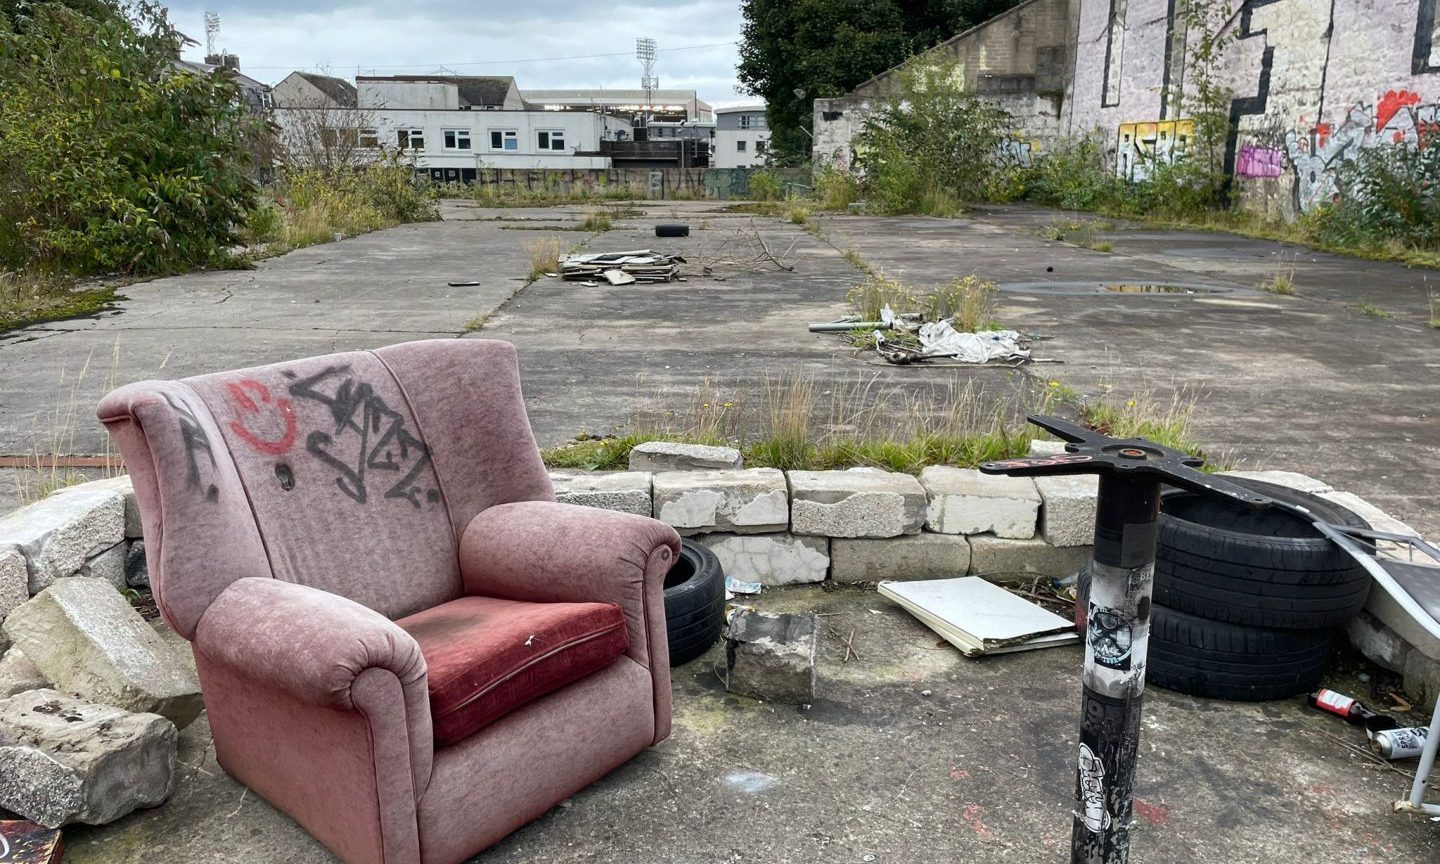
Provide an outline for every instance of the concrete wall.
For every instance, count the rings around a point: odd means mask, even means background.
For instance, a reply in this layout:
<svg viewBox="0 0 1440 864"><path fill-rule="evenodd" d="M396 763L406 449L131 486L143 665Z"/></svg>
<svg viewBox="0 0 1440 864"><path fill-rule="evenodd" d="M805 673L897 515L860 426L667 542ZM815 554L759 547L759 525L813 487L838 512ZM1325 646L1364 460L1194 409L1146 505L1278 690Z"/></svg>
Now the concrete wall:
<svg viewBox="0 0 1440 864"><path fill-rule="evenodd" d="M966 90L998 104L1014 117L1015 153L1024 158L1052 143L1062 132L1062 114L1069 71L1073 63L1074 21L1079 0L1031 0L951 39L917 58L920 62L939 61L956 63ZM815 100L813 120L813 160L817 170L828 166L850 171L855 158L853 141L867 118L900 92L907 63L874 77L843 98Z"/></svg>
<svg viewBox="0 0 1440 864"><path fill-rule="evenodd" d="M458 88L454 83L420 81L367 80L357 80L357 97L359 106L363 109L383 109L389 107L404 107L410 109L459 110Z"/></svg>
<svg viewBox="0 0 1440 864"><path fill-rule="evenodd" d="M337 107L335 102L298 73L291 73L271 89L272 104L277 108L300 107L308 108Z"/></svg>
<svg viewBox="0 0 1440 864"><path fill-rule="evenodd" d="M1221 83L1234 91L1229 113L1239 130L1226 149L1226 165L1236 178L1236 194L1245 206L1287 218L1344 194L1336 169L1363 148L1394 142L1420 143L1440 130L1440 37L1435 0L1250 0L1219 26L1237 39L1223 56ZM1105 135L1120 171L1124 159L1152 145L1125 147L1120 125L1190 119L1185 100L1192 96L1187 66L1199 34L1186 32L1180 0L1080 0L1076 56L1065 126L1072 135L1098 129ZM1137 129L1158 138L1158 129Z"/></svg>

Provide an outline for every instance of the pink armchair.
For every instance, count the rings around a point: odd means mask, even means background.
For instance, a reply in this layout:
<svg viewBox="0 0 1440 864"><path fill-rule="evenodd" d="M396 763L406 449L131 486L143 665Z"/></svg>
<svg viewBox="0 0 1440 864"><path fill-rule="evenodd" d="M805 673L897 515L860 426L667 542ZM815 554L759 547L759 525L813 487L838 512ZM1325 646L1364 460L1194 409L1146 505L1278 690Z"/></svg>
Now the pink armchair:
<svg viewBox="0 0 1440 864"><path fill-rule="evenodd" d="M674 529L644 517L558 504L528 425L513 346L497 341L437 339L188 379L127 385L106 396L97 410L132 473L142 514L152 589L164 618L192 643L219 762L225 770L292 817L347 863L446 864L465 860L669 735L670 685L662 585L680 546Z"/></svg>

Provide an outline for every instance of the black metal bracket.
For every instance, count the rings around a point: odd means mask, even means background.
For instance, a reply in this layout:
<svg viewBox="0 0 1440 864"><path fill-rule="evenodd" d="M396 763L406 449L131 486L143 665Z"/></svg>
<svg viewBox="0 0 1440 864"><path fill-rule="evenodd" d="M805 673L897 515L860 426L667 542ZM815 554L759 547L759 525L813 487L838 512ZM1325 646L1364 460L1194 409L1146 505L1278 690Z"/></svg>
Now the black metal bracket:
<svg viewBox="0 0 1440 864"><path fill-rule="evenodd" d="M1018 476L1039 476L1113 472L1118 474L1153 475L1162 483L1204 494L1224 496L1254 507L1270 506L1271 500L1243 487L1197 470L1205 461L1182 451L1171 450L1144 438L1115 439L1058 417L1031 415L1027 420L1066 442L1064 454L989 462L981 464L978 469L984 473Z"/></svg>

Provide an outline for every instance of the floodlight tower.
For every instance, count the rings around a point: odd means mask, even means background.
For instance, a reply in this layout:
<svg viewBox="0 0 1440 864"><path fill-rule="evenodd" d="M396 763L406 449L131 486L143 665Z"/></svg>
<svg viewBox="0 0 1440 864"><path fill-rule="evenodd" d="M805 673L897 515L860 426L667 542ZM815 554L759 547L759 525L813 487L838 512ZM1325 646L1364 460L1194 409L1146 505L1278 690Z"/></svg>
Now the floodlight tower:
<svg viewBox="0 0 1440 864"><path fill-rule="evenodd" d="M217 55L217 39L220 28L220 15L216 12L208 11L203 14L206 37L206 52L207 58Z"/></svg>
<svg viewBox="0 0 1440 864"><path fill-rule="evenodd" d="M658 78L654 75L657 51L657 44L655 39L648 37L642 37L637 39L636 55L643 67L643 75L641 80L642 88L645 92L647 113L653 112L653 91L658 88Z"/></svg>

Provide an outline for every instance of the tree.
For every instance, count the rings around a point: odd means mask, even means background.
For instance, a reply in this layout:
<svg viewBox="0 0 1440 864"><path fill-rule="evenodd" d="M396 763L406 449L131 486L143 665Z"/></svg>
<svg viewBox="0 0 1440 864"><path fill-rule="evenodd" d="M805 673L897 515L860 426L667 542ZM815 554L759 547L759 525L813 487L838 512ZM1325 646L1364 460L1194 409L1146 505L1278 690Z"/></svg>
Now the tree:
<svg viewBox="0 0 1440 864"><path fill-rule="evenodd" d="M376 117L370 110L338 105L320 93L301 98L298 103L276 107L273 117L281 129L278 139L278 156L285 165L294 168L314 168L329 171L338 169L363 167L384 158L386 154L377 138Z"/></svg>
<svg viewBox="0 0 1440 864"><path fill-rule="evenodd" d="M738 75L745 91L766 101L773 150L782 162L807 157L810 151L809 125L814 99L840 97L873 76L1017 4L1020 0L743 0L743 24Z"/></svg>
<svg viewBox="0 0 1440 864"><path fill-rule="evenodd" d="M7 18L0 22L0 203L0 268L42 268L78 274L109 272L162 273L209 265L226 257L255 201L255 188L246 175L247 144L256 121L246 115L234 84L221 72L200 75L176 64L182 36L167 22L163 8L143 1L114 11L94 18L61 3L27 3L23 27Z"/></svg>

